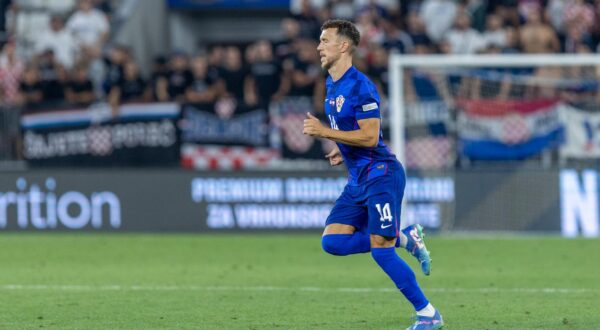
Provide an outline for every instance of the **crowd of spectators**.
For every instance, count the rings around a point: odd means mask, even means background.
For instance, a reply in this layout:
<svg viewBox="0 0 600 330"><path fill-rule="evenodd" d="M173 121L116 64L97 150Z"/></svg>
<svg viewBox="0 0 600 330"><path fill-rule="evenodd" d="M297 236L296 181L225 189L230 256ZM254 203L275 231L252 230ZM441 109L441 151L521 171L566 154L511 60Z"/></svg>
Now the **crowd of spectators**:
<svg viewBox="0 0 600 330"><path fill-rule="evenodd" d="M322 23L329 18L345 18L355 21L361 33L361 42L356 53L354 64L369 75L380 89L380 94L385 98L389 90L388 58L390 53L416 54L446 54L583 53L597 52L600 36L600 0L503 0L497 1L475 0L410 0L401 2L381 0L341 0L324 2L304 0L299 2L298 9L291 15L283 19L281 24L282 38L277 40L262 40L244 47L216 45L209 47L207 54L208 69L204 83L212 87L210 95L215 98L226 96L247 104L259 104L280 99L285 96L302 96L313 97L315 108L320 109L323 97L325 74L321 69L316 48ZM413 81L415 88L426 89L417 76ZM441 92L440 98L448 97ZM487 89L478 87L473 90Z"/></svg>
<svg viewBox="0 0 600 330"><path fill-rule="evenodd" d="M19 52L18 46L22 39L16 26L16 17L21 9L16 2L8 7L4 38L0 55L0 104L11 106L44 107L59 107L65 104L80 105L90 104L103 94L99 91L104 76L103 49L109 37L110 27L108 16L110 12L110 2L99 0L80 0L71 2L74 7L69 15L60 12L52 13L47 22L47 27L33 35L27 52Z"/></svg>
<svg viewBox="0 0 600 330"><path fill-rule="evenodd" d="M389 82L387 64L389 53L422 54L529 53L588 53L597 51L600 38L600 0L435 0L379 1L369 0L301 1L298 10L281 20L281 38L276 40L261 40L248 44L222 44L204 45L195 55L178 51L155 59L151 74L147 78L142 76L129 48L114 44L107 53L102 51L109 33L107 13L98 9L104 1L79 0L77 10L68 17L52 16L49 27L35 46L35 55L26 61L16 56L14 41L10 38L4 43L0 60L0 98L3 104L15 104L33 107L67 102L76 105L85 105L103 98L112 104L135 101L224 102L249 105L264 105L287 96L305 96L314 98L317 109L322 108L325 74L321 69L316 48L322 22L333 17L355 20L362 36L354 64L374 80L385 98Z"/></svg>

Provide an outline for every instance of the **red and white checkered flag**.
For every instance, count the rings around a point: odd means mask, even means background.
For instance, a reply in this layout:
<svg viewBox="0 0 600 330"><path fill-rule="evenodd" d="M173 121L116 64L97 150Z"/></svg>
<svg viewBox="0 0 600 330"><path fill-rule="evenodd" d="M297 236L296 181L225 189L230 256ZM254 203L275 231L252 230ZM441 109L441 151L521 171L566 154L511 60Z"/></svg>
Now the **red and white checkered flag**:
<svg viewBox="0 0 600 330"><path fill-rule="evenodd" d="M105 156L110 155L113 151L111 132L109 127L104 127L100 126L102 127L89 128L88 138L89 148L90 154L98 156Z"/></svg>

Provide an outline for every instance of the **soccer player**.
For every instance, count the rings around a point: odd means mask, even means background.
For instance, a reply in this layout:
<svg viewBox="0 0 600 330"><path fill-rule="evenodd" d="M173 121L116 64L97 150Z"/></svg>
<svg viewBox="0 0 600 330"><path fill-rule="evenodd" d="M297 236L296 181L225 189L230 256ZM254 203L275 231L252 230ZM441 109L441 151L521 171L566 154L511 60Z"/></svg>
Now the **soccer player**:
<svg viewBox="0 0 600 330"><path fill-rule="evenodd" d="M383 141L380 123L380 99L374 84L352 65L352 55L360 40L360 34L353 23L343 20L329 20L323 24L318 48L322 67L330 73L326 83L325 111L330 123L330 128L325 126L309 112L304 122L303 133L315 137L327 138L336 142L337 147L326 156L333 167L345 162L349 173L348 183L328 217L322 239L322 246L325 251L333 255L343 256L351 254L371 252L372 257L416 310L416 321L408 330L422 330L439 329L444 324L441 315L430 303L420 288L410 267L396 254L395 247L402 246L418 259L425 274L429 275L430 267L429 254L422 239L422 228L418 225L409 226L400 232L400 211L406 180L402 166Z"/></svg>

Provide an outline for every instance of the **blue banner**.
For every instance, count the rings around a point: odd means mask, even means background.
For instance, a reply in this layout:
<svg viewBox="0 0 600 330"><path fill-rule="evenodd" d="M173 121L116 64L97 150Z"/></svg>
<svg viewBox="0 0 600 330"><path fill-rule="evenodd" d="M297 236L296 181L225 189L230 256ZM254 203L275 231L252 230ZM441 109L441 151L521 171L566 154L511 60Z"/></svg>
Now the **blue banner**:
<svg viewBox="0 0 600 330"><path fill-rule="evenodd" d="M213 104L185 104L182 109L183 115L181 125L182 141L186 143L221 145L248 146L265 146L268 144L269 122L269 117L266 110L258 108L239 106L233 106L225 113L218 110L224 108Z"/></svg>

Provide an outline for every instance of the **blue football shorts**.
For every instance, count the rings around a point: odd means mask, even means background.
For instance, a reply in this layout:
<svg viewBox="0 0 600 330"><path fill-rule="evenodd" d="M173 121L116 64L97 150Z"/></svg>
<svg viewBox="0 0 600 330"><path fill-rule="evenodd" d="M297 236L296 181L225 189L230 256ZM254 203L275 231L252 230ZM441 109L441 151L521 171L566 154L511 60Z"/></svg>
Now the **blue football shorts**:
<svg viewBox="0 0 600 330"><path fill-rule="evenodd" d="M386 174L371 179L361 185L346 185L342 193L336 202L326 221L326 225L335 223L350 225L356 227L358 231L362 231L386 237L397 237L400 229L400 214L405 185L406 185L406 177L403 168L400 167L396 169L390 169Z"/></svg>

